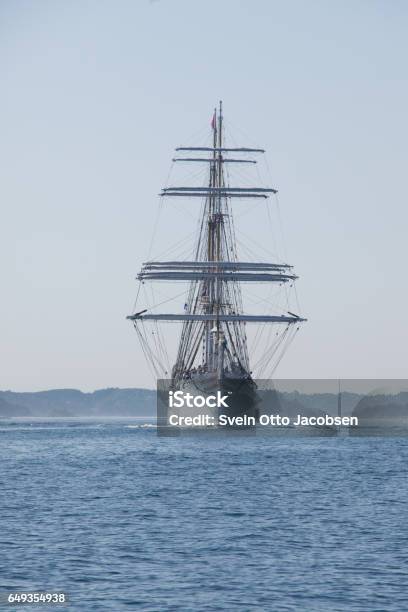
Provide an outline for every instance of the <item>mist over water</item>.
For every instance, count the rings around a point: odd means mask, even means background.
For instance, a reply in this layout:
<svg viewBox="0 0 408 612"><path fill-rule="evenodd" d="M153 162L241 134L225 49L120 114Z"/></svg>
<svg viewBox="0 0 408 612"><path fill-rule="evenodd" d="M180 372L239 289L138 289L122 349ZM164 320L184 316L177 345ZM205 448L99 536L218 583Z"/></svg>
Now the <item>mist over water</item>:
<svg viewBox="0 0 408 612"><path fill-rule="evenodd" d="M158 438L150 420L3 419L0 423L0 500L2 509L0 523L0 591L67 591L71 610L231 610L340 611L383 610L399 612L404 609L403 574L408 560L406 528L408 511L407 477L408 441L403 438L289 438L213 436Z"/></svg>

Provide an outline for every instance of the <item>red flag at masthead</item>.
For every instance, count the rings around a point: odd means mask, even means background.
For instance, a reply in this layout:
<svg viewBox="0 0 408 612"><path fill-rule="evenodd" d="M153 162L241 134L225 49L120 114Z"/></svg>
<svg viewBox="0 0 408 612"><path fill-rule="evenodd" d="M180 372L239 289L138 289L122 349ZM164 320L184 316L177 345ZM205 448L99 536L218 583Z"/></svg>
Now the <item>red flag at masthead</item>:
<svg viewBox="0 0 408 612"><path fill-rule="evenodd" d="M216 125L216 112L215 110L211 121L211 128L214 129L215 129Z"/></svg>

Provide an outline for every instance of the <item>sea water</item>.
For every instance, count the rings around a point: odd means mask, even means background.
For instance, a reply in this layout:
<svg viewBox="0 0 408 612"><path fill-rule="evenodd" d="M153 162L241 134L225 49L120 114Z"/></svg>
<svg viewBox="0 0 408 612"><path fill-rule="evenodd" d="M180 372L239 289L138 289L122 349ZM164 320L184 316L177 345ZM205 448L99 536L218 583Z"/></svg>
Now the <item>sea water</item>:
<svg viewBox="0 0 408 612"><path fill-rule="evenodd" d="M70 604L51 608L74 610L218 611L397 612L408 609L406 586L408 554L408 442L407 438L304 437L232 436L226 435L158 438L152 421L125 419L1 419L0 430L0 592L66 592ZM49 606L4 606L4 610L51 610Z"/></svg>

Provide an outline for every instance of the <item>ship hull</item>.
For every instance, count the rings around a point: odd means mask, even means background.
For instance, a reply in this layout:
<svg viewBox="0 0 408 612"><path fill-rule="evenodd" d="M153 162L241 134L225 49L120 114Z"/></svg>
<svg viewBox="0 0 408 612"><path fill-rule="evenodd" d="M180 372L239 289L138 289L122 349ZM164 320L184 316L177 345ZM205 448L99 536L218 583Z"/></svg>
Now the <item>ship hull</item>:
<svg viewBox="0 0 408 612"><path fill-rule="evenodd" d="M183 408L185 415L194 416L201 414L208 414L216 426L239 427L250 427L255 425L259 416L258 404L259 400L256 390L256 384L249 378L225 376L219 382L216 376L209 373L198 373L182 381L178 388L185 393L190 393L193 397L202 396L206 397L219 394L225 399L223 405L216 407L205 406L201 407Z"/></svg>

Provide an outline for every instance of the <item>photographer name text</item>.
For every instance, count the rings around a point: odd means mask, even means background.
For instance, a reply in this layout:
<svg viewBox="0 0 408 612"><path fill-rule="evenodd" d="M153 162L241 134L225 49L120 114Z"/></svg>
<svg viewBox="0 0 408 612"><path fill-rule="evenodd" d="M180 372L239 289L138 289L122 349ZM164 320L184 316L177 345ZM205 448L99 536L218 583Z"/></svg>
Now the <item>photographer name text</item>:
<svg viewBox="0 0 408 612"><path fill-rule="evenodd" d="M332 416L328 414L317 416L306 416L299 414L293 419L287 416L283 416L276 414L262 414L257 418L248 415L236 416L232 416L221 414L217 417L207 414L201 414L193 416L184 416L173 414L168 417L169 425L177 427L214 427L218 426L243 427L254 426L259 425L264 426L287 427L321 426L326 427L353 426L358 426L358 418L353 416Z"/></svg>

